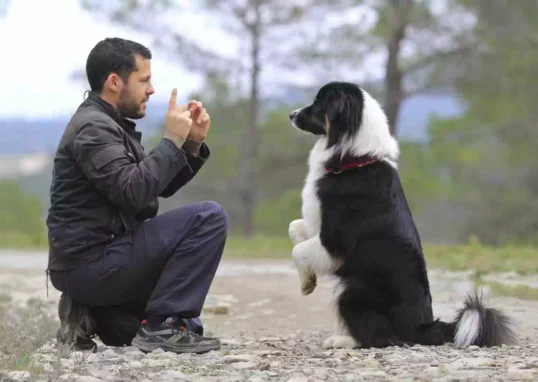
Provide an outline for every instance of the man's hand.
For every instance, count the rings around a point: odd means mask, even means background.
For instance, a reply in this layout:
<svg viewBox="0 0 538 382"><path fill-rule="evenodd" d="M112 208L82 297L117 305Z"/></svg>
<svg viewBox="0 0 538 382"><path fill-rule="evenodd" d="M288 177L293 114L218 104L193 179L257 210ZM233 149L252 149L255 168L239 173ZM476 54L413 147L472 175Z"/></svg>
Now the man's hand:
<svg viewBox="0 0 538 382"><path fill-rule="evenodd" d="M206 110L203 106L201 102L192 100L188 103L188 109L191 113L192 121L193 121L190 132L187 138L199 142L205 140L208 131L210 127L210 117Z"/></svg>
<svg viewBox="0 0 538 382"><path fill-rule="evenodd" d="M193 126L193 121L191 118L191 111L187 109L184 105L176 106L177 93L177 89L173 89L169 103L169 107L165 119L165 125L166 129L165 134L165 138L172 140L180 148L189 135L191 130L191 126Z"/></svg>

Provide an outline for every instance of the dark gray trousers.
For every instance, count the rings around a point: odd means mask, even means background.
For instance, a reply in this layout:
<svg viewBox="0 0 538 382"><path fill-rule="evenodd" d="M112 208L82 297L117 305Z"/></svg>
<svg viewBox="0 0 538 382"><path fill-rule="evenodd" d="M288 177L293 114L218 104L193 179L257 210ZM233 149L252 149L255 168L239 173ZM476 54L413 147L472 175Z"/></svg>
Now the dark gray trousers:
<svg viewBox="0 0 538 382"><path fill-rule="evenodd" d="M55 288L70 295L74 299L90 306L97 323L97 331L103 342L118 346L130 343L143 319L149 316L175 316L202 325L198 318L221 259L226 239L228 226L228 216L221 206L213 202L199 202L186 205L164 213L143 223L136 231L115 239L104 251L104 255L100 260L86 264L67 272L50 272L51 281Z"/></svg>

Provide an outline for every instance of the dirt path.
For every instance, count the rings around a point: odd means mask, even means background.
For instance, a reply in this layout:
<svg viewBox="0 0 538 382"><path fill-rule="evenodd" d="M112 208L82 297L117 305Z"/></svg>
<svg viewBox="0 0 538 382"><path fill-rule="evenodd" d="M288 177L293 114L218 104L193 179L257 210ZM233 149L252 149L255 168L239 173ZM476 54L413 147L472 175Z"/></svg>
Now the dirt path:
<svg viewBox="0 0 538 382"><path fill-rule="evenodd" d="M225 314L204 313L203 320L206 327L223 339L223 350L203 355L178 355L167 353L144 355L133 348L111 349L101 346L98 353L90 355L77 354L58 354L53 341L41 349L37 358L44 368L61 380L96 381L102 380L125 381L137 380L247 381L393 380L538 380L538 303L509 298L487 298L489 305L505 310L516 322L521 341L518 346L484 349L473 348L458 349L451 346L400 348L380 350L325 350L322 346L323 340L331 333L333 320L330 303L332 287L328 280L321 280L313 294L307 297L301 296L295 271L289 261L265 262L261 261L251 262L224 260L212 286L206 306L209 311L216 302L221 305L229 304L229 311ZM33 260L25 259L26 266L19 266L17 270L10 269L6 255L0 255L0 292L11 296L14 304L23 303L30 298L46 298L44 274L39 254ZM464 274L455 274L430 270L435 315L450 321L472 284ZM49 308L54 312L59 294L49 285ZM48 380L45 373L37 379ZM9 376L21 376L20 372Z"/></svg>

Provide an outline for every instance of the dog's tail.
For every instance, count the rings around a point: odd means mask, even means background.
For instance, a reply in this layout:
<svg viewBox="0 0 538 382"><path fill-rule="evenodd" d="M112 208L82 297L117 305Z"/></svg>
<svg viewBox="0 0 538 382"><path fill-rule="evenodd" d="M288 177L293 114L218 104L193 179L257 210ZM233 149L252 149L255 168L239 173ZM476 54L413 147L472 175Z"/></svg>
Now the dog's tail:
<svg viewBox="0 0 538 382"><path fill-rule="evenodd" d="M436 343L440 341L454 343L458 346L464 346L475 345L481 347L489 347L515 343L516 337L511 320L505 314L498 310L486 307L482 300L482 296L475 291L473 294L468 295L464 303L464 307L459 310L454 321L449 323L438 321L421 326L417 332L416 342L420 344L428 345Z"/></svg>

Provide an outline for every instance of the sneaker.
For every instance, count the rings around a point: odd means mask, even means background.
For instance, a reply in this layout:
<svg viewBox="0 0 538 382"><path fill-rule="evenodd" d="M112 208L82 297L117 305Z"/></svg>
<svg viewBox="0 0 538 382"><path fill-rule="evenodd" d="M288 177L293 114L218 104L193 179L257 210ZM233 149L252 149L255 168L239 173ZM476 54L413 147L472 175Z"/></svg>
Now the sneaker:
<svg viewBox="0 0 538 382"><path fill-rule="evenodd" d="M60 321L60 327L57 332L57 338L58 342L68 345L75 350L90 350L94 352L97 350L97 345L92 339L95 335L95 321L91 315L87 306L76 301L71 298L66 293L62 293L59 302L58 309L58 313Z"/></svg>
<svg viewBox="0 0 538 382"><path fill-rule="evenodd" d="M174 318L171 317L166 320L158 327L152 329L145 319L142 324L131 344L144 352L150 352L156 349L160 349L176 353L203 353L215 350L219 350L221 346L220 340L199 335L179 324Z"/></svg>

